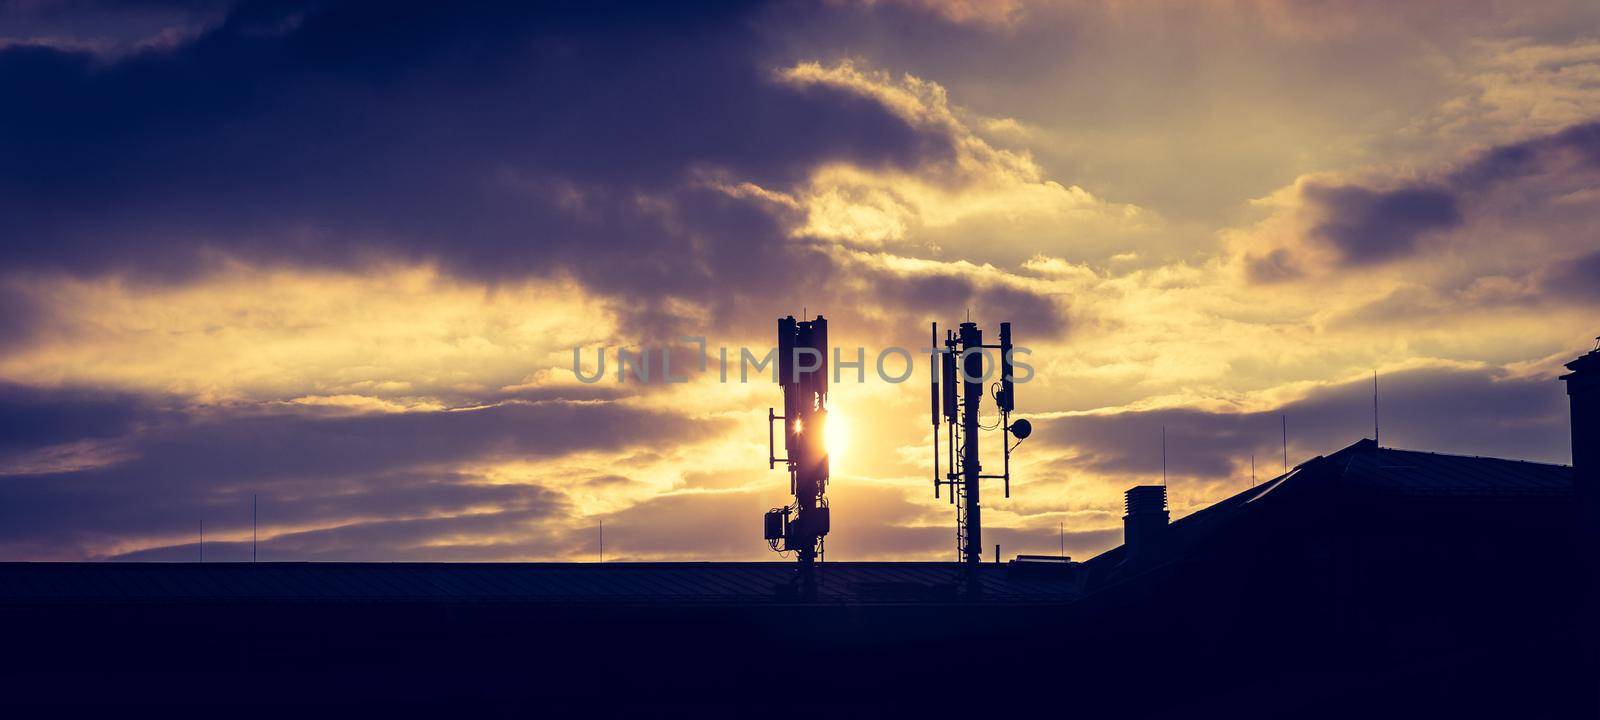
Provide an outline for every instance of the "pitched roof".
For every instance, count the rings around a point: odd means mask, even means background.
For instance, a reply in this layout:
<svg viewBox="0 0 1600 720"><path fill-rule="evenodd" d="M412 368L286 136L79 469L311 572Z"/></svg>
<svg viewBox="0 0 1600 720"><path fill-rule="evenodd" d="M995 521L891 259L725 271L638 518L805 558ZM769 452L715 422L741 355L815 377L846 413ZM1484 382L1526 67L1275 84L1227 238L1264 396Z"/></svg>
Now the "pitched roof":
<svg viewBox="0 0 1600 720"><path fill-rule="evenodd" d="M1490 501L1523 498L1566 498L1574 495L1574 470L1569 466L1485 457L1453 455L1379 447L1372 439L1363 439L1330 455L1316 457L1271 480L1231 496L1173 522L1163 543L1178 556L1198 541L1250 513L1269 512L1274 507L1313 492L1363 492L1388 497L1444 497ZM1103 578L1122 561L1125 550L1120 546L1087 561L1096 577Z"/></svg>
<svg viewBox="0 0 1600 720"><path fill-rule="evenodd" d="M1372 441L1364 440L1331 456L1329 461L1346 455L1341 478L1350 486L1368 488L1385 493L1408 495L1439 495L1487 497L1530 495L1570 495L1574 488L1574 473L1570 466L1494 458L1452 455L1376 447Z"/></svg>
<svg viewBox="0 0 1600 720"><path fill-rule="evenodd" d="M794 563L769 562L753 563L700 563L134 563L0 563L0 603L21 604L119 602L451 602L683 604L751 604L793 602L794 594L780 592L795 576ZM954 563L832 562L818 565L818 602L892 604L949 602L956 599L955 584L960 572ZM1069 600L1079 594L1080 584L1070 577L1011 577L1003 565L987 564L978 568L984 603L1047 603Z"/></svg>

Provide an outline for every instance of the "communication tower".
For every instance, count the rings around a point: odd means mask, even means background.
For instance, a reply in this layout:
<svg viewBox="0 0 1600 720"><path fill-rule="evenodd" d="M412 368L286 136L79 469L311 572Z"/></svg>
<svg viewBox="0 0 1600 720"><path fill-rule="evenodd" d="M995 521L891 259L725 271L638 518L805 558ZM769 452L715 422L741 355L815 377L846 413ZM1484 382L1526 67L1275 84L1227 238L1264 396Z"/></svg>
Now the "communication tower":
<svg viewBox="0 0 1600 720"><path fill-rule="evenodd" d="M936 322L932 324L931 416L934 442L934 495L939 498L942 487L949 487L949 500L957 508L957 547L970 592L977 590L976 569L983 552L980 492L981 480L1002 479L1006 498L1010 493L1009 454L1032 433L1031 424L1026 419L1009 420L1015 405L1013 347L1010 322L1000 323L998 344L983 344L983 333L974 322L962 322L956 331L947 330L941 343ZM981 431L1001 431L1002 473L983 474L980 451ZM1000 417L990 426L983 425L979 416L986 385L994 400ZM940 474L940 437L941 415L946 429L945 451L947 472ZM998 352L999 381L991 383L997 365L989 354L990 350Z"/></svg>
<svg viewBox="0 0 1600 720"><path fill-rule="evenodd" d="M824 552L824 539L829 530L829 508L825 493L829 477L829 460L825 439L828 414L827 399L829 388L827 321L820 315L811 321L797 321L792 315L779 319L777 353L778 381L783 390L785 411L781 416L769 407L769 469L784 461L788 472L794 503L767 511L764 524L765 538L775 552L795 552L799 564L798 579L807 597L815 594L815 564ZM781 421L786 457L776 457L775 424Z"/></svg>

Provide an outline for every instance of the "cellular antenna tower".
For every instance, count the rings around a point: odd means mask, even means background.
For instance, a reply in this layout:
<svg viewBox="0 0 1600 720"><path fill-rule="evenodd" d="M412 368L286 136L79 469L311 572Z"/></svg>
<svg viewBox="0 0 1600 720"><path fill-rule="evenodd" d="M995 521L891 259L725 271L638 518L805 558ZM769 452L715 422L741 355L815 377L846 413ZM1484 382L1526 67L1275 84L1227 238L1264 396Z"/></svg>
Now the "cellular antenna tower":
<svg viewBox="0 0 1600 720"><path fill-rule="evenodd" d="M778 320L778 381L783 389L785 412L780 416L769 407L769 470L781 462L786 463L794 502L784 507L772 509L765 514L765 538L775 552L795 552L799 565L797 578L807 596L815 594L815 564L824 553L824 539L829 530L829 508L825 493L830 471L826 442L827 398L829 389L827 320L820 315L811 321L798 321L791 315ZM776 457L775 426L781 420L786 456Z"/></svg>
<svg viewBox="0 0 1600 720"><path fill-rule="evenodd" d="M1031 434L1031 425L1026 419L1010 420L1015 398L1012 336L1009 322L999 323L999 343L985 345L976 322L963 322L957 331L947 331L941 344L936 323L932 324L931 418L934 431L934 491L939 498L943 486L949 486L949 500L957 509L957 549L964 568L969 590L977 590L975 568L980 563L983 550L980 493L981 480L1002 479L1006 498L1010 495L1009 457L1016 445ZM1002 473L983 474L980 453L980 432L1000 430L1003 460ZM994 425L984 426L979 417L986 384L1000 414ZM941 413L946 426L947 473L940 475L940 436ZM987 354L998 350L999 382L990 383L997 365Z"/></svg>

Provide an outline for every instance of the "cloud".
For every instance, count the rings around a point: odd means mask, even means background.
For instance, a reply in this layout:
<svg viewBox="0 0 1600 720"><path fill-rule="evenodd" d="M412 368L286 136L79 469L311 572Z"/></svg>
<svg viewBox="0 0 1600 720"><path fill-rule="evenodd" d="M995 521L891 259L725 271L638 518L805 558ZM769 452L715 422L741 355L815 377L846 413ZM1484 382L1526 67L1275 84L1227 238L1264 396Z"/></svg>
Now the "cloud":
<svg viewBox="0 0 1600 720"><path fill-rule="evenodd" d="M997 27L1007 27L1020 20L1025 10L1026 3L1021 0L864 0L863 4L870 6L879 4L898 5L914 10L929 13L951 23L963 25L968 24Z"/></svg>
<svg viewBox="0 0 1600 720"><path fill-rule="evenodd" d="M798 216L791 224L791 234L846 243L864 248L897 247L901 252L919 247L982 261L991 259L1008 264L1022 261L1039 250L1041 241L1052 242L1082 234L1127 236L1147 231L1161 223L1153 213L1132 205L1108 202L1075 185L1064 185L1051 179L1027 152L994 147L973 129L992 123L951 104L945 87L910 74L895 77L846 60L831 65L804 61L778 73L783 82L798 87L832 88L875 101L927 136L941 138L950 153L919 152L916 166L866 167L847 161L819 165L801 187L775 196ZM984 240L980 243L968 239L979 226Z"/></svg>
<svg viewBox="0 0 1600 720"><path fill-rule="evenodd" d="M1128 485L1159 479L1162 470L1161 439L1165 427L1169 470L1173 479L1211 481L1235 478L1248 469L1249 455L1256 454L1262 478L1278 474L1282 418L1286 417L1290 434L1290 464L1337 450L1371 434L1373 417L1371 378L1325 385L1276 407L1231 412L1176 408L1085 413L1035 420L1037 443L1073 450L1060 460L1060 467L1124 478ZM1504 370L1429 368L1381 374L1379 410L1385 446L1463 454L1526 458L1548 462L1568 462L1568 410L1563 388L1551 375L1515 376Z"/></svg>
<svg viewBox="0 0 1600 720"><path fill-rule="evenodd" d="M589 398L610 390L578 385L570 371L572 346L619 343L620 319L608 304L572 281L502 283L492 289L444 276L435 267L376 267L363 274L233 267L198 281L174 285L142 283L117 277L84 279L43 274L0 283L0 292L20 298L32 325L27 338L0 354L0 376L20 383L121 388L135 392L185 396L203 402L266 401L328 406L363 398L406 406L487 402L507 396Z"/></svg>
<svg viewBox="0 0 1600 720"><path fill-rule="evenodd" d="M1423 233L1456 227L1461 221L1454 195L1440 188L1413 187L1387 191L1377 191L1356 186L1328 187L1311 184L1301 189L1305 198L1319 207L1324 219L1310 230L1311 237L1335 247L1344 266L1361 266L1413 254Z"/></svg>
<svg viewBox="0 0 1600 720"><path fill-rule="evenodd" d="M1247 278L1262 283L1348 271L1366 271L1389 264L1426 265L1427 259L1451 255L1457 262L1434 270L1422 268L1423 277L1455 273L1454 281L1465 284L1490 271L1506 275L1508 261L1524 274L1537 269L1527 264L1549 254L1508 246L1507 235L1531 236L1545 249L1586 250L1593 244L1580 228L1593 221L1593 205L1574 201L1600 180L1600 122L1574 125L1549 134L1477 152L1458 165L1441 167L1417 177L1383 178L1374 172L1364 181L1305 175L1264 202L1276 211L1252 230L1234 235L1234 247Z"/></svg>
<svg viewBox="0 0 1600 720"><path fill-rule="evenodd" d="M566 556L576 546L560 512L561 504L538 495L549 493L535 488L535 499L505 509L453 515L353 523L315 530L277 534L253 545L249 540L206 540L204 550L206 561L279 561L370 562L376 560L427 562L492 561L524 561ZM194 561L202 551L196 542L153 547L115 555L109 559L132 561Z"/></svg>
<svg viewBox="0 0 1600 720"><path fill-rule="evenodd" d="M1248 255L1244 258L1247 279L1254 283L1270 283L1299 278L1304 274L1296 262L1292 253L1286 248L1279 247L1270 250L1260 256Z"/></svg>
<svg viewBox="0 0 1600 720"><path fill-rule="evenodd" d="M1582 256L1557 260L1546 267L1541 286L1542 291L1552 297L1563 297L1583 300L1590 304L1600 303L1600 249Z"/></svg>
<svg viewBox="0 0 1600 720"><path fill-rule="evenodd" d="M859 268L797 237L949 247L976 225L1000 218L1014 226L1010 239L987 244L1018 260L1034 254L1036 232L1141 226L1151 216L1048 179L1024 153L994 148L977 136L937 83L838 65L801 62L779 70L744 29L760 10L707 9L670 13L639 7L606 19L571 8L382 6L357 3L240 5L186 42L110 55L46 45L0 47L0 90L36 98L23 110L0 119L0 150L17 160L0 173L0 211L9 218L0 258L36 302L0 311L0 334L19 334L32 314L67 308L69 323L82 318L67 301L37 302L56 285L123 283L125 294L171 299L170 287L216 291L251 273L300 278L421 271L494 287L575 284L633 339L657 342L713 322L742 332L766 326L772 303L831 284L852 284ZM915 316L923 310L868 300L879 317ZM338 395L338 388L304 388L300 395ZM34 355L63 343L32 343ZM184 384L206 381L200 368Z"/></svg>
<svg viewBox="0 0 1600 720"><path fill-rule="evenodd" d="M112 58L40 45L0 47L0 92L33 100L0 120L0 151L13 159L0 174L0 210L9 220L0 256L8 268L96 276L121 273L166 283L203 276L230 259L252 265L362 271L375 262L432 263L454 276L497 282L564 275L627 301L623 320L647 330L664 318L652 308L683 298L714 308L747 295L795 287L778 268L825 266L825 259L790 245L770 214L691 181L703 169L780 187L824 164L844 162L860 168L911 167L941 150L945 137L912 126L876 99L835 87L775 82L761 50L739 31L751 11L709 8L688 12L637 7L618 15L544 6L446 7L355 3L242 5L189 43Z"/></svg>
<svg viewBox="0 0 1600 720"><path fill-rule="evenodd" d="M103 440L118 437L132 430L140 423L156 416L155 409L141 406L126 395L76 391L54 391L8 383L0 383L0 453L4 453L87 440Z"/></svg>
<svg viewBox="0 0 1600 720"><path fill-rule="evenodd" d="M133 53L165 50L191 41L206 29L221 22L233 0L211 0L140 2L129 3L63 0L27 0L0 5L0 47L30 46L94 54L107 61L114 61Z"/></svg>
<svg viewBox="0 0 1600 720"><path fill-rule="evenodd" d="M1458 93L1433 111L1415 120L1407 131L1417 135L1483 142L1487 138L1498 145L1556 132L1566 127L1586 122L1600 115L1600 43L1589 37L1561 40L1524 34L1515 37L1479 39L1457 55L1441 59Z"/></svg>
<svg viewBox="0 0 1600 720"><path fill-rule="evenodd" d="M136 398L35 392L12 404L24 408L15 418L36 420L43 429L6 449L13 457L31 448L84 440L116 440L124 454L102 464L10 474L0 486L0 555L12 557L116 554L163 544L165 538L186 537L202 519L222 539L248 529L250 496L260 496L268 537L357 526L369 529L320 536L317 553L356 554L384 546L372 538L377 528L417 535L375 559L402 557L405 549L444 539L422 533L450 525L442 520L527 509L566 522L569 489L580 489L556 471L564 458L614 454L642 446L689 446L725 431L723 423L708 418L696 420L604 402L510 402L494 406L447 410L329 416L275 410L192 407L182 412L170 409L150 422L134 423L129 419L155 415L148 402ZM542 463L542 473L495 472L490 469L507 461ZM373 544L336 547L329 543L351 534ZM286 551L294 542L273 540Z"/></svg>

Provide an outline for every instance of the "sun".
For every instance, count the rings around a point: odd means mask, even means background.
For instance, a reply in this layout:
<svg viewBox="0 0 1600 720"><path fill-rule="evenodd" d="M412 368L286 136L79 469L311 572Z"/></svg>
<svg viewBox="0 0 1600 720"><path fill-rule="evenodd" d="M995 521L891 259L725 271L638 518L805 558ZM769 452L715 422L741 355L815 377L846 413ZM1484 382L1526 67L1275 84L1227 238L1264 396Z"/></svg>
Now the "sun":
<svg viewBox="0 0 1600 720"><path fill-rule="evenodd" d="M824 441L830 458L836 460L843 456L848 447L851 433L848 417L834 410L830 410L827 417Z"/></svg>

